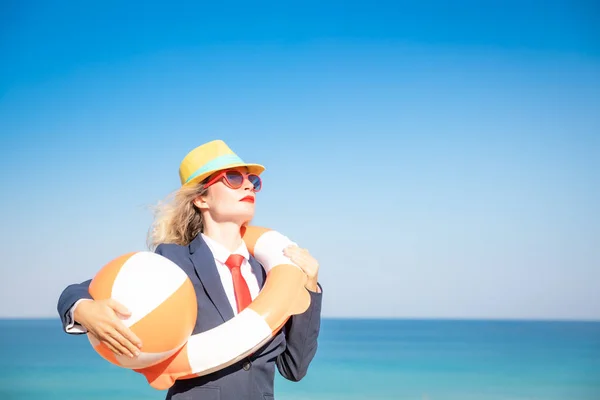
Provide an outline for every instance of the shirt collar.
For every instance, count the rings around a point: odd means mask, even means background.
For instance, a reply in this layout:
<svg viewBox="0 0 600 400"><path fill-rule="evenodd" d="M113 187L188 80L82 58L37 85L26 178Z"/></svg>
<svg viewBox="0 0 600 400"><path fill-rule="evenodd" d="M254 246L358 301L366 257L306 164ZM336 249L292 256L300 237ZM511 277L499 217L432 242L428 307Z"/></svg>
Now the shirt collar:
<svg viewBox="0 0 600 400"><path fill-rule="evenodd" d="M245 244L243 241L237 249L232 253L226 248L222 245L211 238L202 233L201 234L203 239L213 254L214 258L221 263L225 263L231 254L238 254L243 256L247 260L249 260L249 252Z"/></svg>

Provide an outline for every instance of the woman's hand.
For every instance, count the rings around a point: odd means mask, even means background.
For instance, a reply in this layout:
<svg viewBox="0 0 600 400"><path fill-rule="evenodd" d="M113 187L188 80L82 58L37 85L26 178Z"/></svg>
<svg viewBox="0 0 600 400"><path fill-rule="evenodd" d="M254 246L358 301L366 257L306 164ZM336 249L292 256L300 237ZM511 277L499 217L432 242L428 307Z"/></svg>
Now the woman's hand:
<svg viewBox="0 0 600 400"><path fill-rule="evenodd" d="M114 353L118 355L125 355L131 357L137 356L141 347L141 340L128 328L123 323L119 317L119 314L127 318L132 314L123 305L112 299L105 300L89 300L81 301L74 310L74 317L75 321L83 326L109 348Z"/></svg>
<svg viewBox="0 0 600 400"><path fill-rule="evenodd" d="M320 292L318 285L318 280L319 264L315 258L310 255L307 249L304 249L297 246L289 246L284 249L284 255L288 257L304 271L308 279L306 285L305 285L308 290L315 292Z"/></svg>

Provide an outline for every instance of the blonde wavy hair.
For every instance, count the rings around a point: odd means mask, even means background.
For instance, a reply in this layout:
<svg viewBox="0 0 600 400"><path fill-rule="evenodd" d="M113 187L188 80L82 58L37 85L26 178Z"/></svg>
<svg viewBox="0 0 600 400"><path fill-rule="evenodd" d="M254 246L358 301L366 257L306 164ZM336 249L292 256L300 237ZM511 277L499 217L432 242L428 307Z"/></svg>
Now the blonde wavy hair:
<svg viewBox="0 0 600 400"><path fill-rule="evenodd" d="M172 193L165 199L153 207L154 220L148 232L147 243L149 249L154 250L160 243L172 243L180 245L188 245L205 228L200 210L193 203L194 199L201 195L205 194L207 190L202 183L188 187L182 187Z"/></svg>

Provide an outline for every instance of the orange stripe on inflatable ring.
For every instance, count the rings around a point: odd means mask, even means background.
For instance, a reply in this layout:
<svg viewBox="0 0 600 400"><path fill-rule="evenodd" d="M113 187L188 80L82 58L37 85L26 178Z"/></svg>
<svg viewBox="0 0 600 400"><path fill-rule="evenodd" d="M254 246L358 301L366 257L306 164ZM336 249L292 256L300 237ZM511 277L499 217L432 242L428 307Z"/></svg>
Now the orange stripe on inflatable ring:
<svg viewBox="0 0 600 400"><path fill-rule="evenodd" d="M91 296L96 300L102 300L111 298L112 294L112 287L119 272L122 267L130 257L131 257L138 252L132 252L121 256L113 260L104 266L95 276L90 285L88 290Z"/></svg>
<svg viewBox="0 0 600 400"><path fill-rule="evenodd" d="M273 332L279 329L285 323L289 316L302 313L306 311L310 304L310 295L305 287L306 279L305 273L295 266L290 264L282 264L273 268L268 275L264 287L252 303L248 306L263 318Z"/></svg>
<svg viewBox="0 0 600 400"><path fill-rule="evenodd" d="M173 343L179 343L183 344L189 337L193 331L196 322L197 310L197 303L195 291L192 282L187 278L180 287L164 301L149 313L131 326L130 329L139 337L143 337L142 351L148 353L157 353L171 351ZM176 330L169 329L157 330L156 327L158 321L163 327L178 326Z"/></svg>
<svg viewBox="0 0 600 400"><path fill-rule="evenodd" d="M248 227L246 226L242 226L241 231L241 235L250 253L254 255L254 249L257 242L260 237L265 233L271 231L271 229L253 226Z"/></svg>

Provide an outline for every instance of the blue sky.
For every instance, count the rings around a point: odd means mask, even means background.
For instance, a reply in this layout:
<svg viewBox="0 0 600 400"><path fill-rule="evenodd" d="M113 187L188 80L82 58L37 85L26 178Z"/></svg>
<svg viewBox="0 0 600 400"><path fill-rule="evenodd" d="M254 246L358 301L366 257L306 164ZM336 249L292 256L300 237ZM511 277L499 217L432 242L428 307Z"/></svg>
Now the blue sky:
<svg viewBox="0 0 600 400"><path fill-rule="evenodd" d="M366 2L303 2L302 7L273 2L247 3L134 5L111 2L83 6L79 3L11 2L0 12L0 173L4 190L0 202L3 212L0 316L55 316L56 300L65 285L90 278L105 262L127 251L143 250L151 215L147 208L178 186L177 165L189 150L208 140L223 138L244 160L267 165L254 223L277 229L311 250L321 263L321 280L325 290L324 315L331 317L506 318L600 319L597 284L600 280L600 79L599 9L590 2L476 2Z"/></svg>

